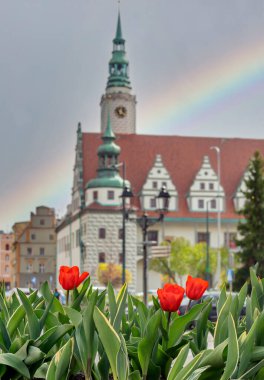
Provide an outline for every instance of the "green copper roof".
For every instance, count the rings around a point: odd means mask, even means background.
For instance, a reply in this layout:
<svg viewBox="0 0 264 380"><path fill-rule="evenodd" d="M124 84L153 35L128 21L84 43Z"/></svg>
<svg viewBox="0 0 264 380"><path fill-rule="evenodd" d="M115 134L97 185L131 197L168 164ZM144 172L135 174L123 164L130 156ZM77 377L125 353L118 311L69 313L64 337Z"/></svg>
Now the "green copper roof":
<svg viewBox="0 0 264 380"><path fill-rule="evenodd" d="M109 75L107 84L107 88L114 87L125 87L130 89L131 87L128 72L129 61L126 58L125 44L125 40L122 35L121 20L120 13L118 13L118 18L115 38L113 40L113 46L112 57L109 62Z"/></svg>
<svg viewBox="0 0 264 380"><path fill-rule="evenodd" d="M119 11L118 14L118 19L117 24L116 33L115 37L113 41L115 43L120 43L118 42L124 43L125 41L122 36L121 20L120 13Z"/></svg>
<svg viewBox="0 0 264 380"><path fill-rule="evenodd" d="M123 188L123 178L120 177L118 173L115 173L117 174L113 177L101 177L94 179L91 180L87 183L86 188ZM130 185L129 181L125 181L125 186L130 187Z"/></svg>

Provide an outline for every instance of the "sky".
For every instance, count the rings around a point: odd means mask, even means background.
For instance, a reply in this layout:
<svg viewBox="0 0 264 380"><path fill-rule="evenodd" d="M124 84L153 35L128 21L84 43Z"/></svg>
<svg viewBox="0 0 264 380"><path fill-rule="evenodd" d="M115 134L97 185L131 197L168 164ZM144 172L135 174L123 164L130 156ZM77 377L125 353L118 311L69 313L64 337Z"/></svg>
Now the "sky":
<svg viewBox="0 0 264 380"><path fill-rule="evenodd" d="M80 120L84 132L100 132L100 99L105 90L108 73L108 62L111 56L112 42L116 29L118 1L111 0L0 0L0 205L0 230L10 231L15 222L28 220L37 206L44 205L55 208L58 215L63 215L70 200L72 182L77 125ZM121 0L120 6L123 36L126 40L126 50L130 65L130 76L133 92L137 98L137 134L165 134L169 135L233 137L264 139L264 0Z"/></svg>

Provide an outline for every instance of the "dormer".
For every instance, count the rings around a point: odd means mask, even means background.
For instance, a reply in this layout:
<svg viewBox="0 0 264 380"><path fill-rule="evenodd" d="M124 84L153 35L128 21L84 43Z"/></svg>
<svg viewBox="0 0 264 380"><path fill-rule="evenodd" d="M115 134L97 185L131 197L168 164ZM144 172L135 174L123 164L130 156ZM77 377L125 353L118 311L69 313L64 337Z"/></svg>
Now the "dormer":
<svg viewBox="0 0 264 380"><path fill-rule="evenodd" d="M217 201L219 194L220 196L220 210L222 213L225 209L225 194L223 188L219 182L217 175L214 171L210 163L208 156L204 156L203 161L201 167L196 175L192 185L191 186L187 196L187 201L190 211L199 212L213 211L217 212L218 208Z"/></svg>
<svg viewBox="0 0 264 380"><path fill-rule="evenodd" d="M250 171L246 170L243 175L243 176L240 181L233 198L234 206L234 207L237 212L244 208L246 198L243 192L246 191L246 182L245 182L249 177L249 172Z"/></svg>
<svg viewBox="0 0 264 380"><path fill-rule="evenodd" d="M141 209L146 210L156 210L158 205L156 198L160 191L163 186L166 188L170 195L169 211L176 211L178 208L178 194L176 188L171 179L170 175L166 169L163 164L161 155L157 153L153 167L149 171L145 182L143 186L140 194L141 204Z"/></svg>

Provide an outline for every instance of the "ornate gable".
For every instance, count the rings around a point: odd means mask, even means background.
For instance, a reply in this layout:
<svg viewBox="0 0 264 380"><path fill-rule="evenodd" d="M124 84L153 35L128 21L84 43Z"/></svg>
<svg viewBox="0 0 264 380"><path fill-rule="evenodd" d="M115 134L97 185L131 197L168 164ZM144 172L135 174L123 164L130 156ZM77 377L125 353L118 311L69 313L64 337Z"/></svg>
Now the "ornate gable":
<svg viewBox="0 0 264 380"><path fill-rule="evenodd" d="M219 183L218 178L216 174L211 166L208 156L204 156L203 160L202 165L196 176L191 186L187 196L187 200L190 211L207 211L207 209L212 212L212 211L217 211L218 185L219 186L220 200L220 209L222 213L225 209L225 193L222 186Z"/></svg>
<svg viewBox="0 0 264 380"><path fill-rule="evenodd" d="M241 210L244 206L246 198L245 197L243 193L246 189L246 185L245 181L248 179L249 175L249 174L248 170L246 170L243 175L243 176L240 181L236 191L233 198L234 203L234 207L236 211L237 211Z"/></svg>
<svg viewBox="0 0 264 380"><path fill-rule="evenodd" d="M163 164L161 155L157 153L153 167L150 170L147 176L145 183L142 188L141 193L141 208L145 210L155 210L157 207L156 198L160 191L163 185L165 186L171 197L170 199L169 210L172 211L176 211L178 208L178 193L175 186L172 181L170 175L166 169Z"/></svg>

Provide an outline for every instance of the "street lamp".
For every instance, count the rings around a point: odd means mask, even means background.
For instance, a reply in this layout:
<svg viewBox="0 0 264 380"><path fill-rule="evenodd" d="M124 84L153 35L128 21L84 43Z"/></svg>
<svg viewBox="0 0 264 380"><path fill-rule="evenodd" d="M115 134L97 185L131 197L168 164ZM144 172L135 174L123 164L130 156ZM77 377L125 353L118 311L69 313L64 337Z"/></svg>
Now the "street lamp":
<svg viewBox="0 0 264 380"><path fill-rule="evenodd" d="M220 151L221 153L220 148L216 146L209 147L211 148L209 149L215 150L217 155L217 174L218 178L217 195L217 265L216 269L215 278L216 284L218 284L220 279L221 271L221 257L220 244L221 224L221 220L220 199Z"/></svg>
<svg viewBox="0 0 264 380"><path fill-rule="evenodd" d="M148 265L147 248L148 243L147 240L147 236L148 228L159 222L163 221L164 217L164 214L168 211L170 195L164 186L163 186L159 194L156 198L158 202L157 212L159 212L159 216L155 218L154 217L150 217L144 212L142 216L137 219L138 224L142 230L143 250L143 296L145 305L147 305L147 289L148 291L147 274Z"/></svg>

